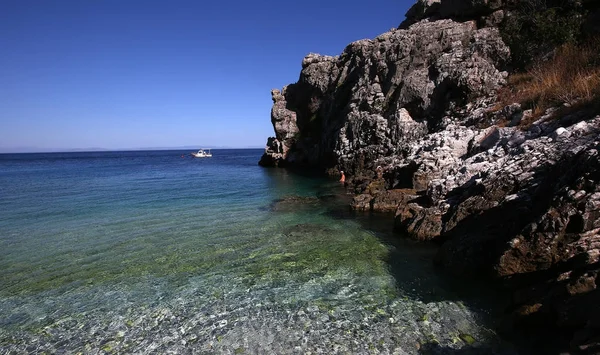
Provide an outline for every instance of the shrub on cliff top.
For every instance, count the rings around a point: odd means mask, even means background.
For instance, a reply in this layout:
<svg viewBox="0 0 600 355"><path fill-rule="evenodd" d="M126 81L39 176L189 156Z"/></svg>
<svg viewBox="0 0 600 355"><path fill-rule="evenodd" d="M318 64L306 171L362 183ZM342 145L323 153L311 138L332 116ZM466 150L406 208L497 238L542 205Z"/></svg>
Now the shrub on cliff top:
<svg viewBox="0 0 600 355"><path fill-rule="evenodd" d="M533 108L534 116L538 116L548 108L566 103L572 105L587 105L600 102L600 39L590 44L577 46L573 44L565 44L556 49L551 57L547 60L538 62L525 72L511 75L508 81L508 85L500 94L501 101L505 103L519 102L526 108Z"/></svg>
<svg viewBox="0 0 600 355"><path fill-rule="evenodd" d="M512 61L514 66L518 69L523 69L527 67L537 59L548 54L555 48L566 43L574 43L582 37L581 29L584 19L585 10L578 1L566 0L522 0L517 2L501 26L502 37L511 49Z"/></svg>

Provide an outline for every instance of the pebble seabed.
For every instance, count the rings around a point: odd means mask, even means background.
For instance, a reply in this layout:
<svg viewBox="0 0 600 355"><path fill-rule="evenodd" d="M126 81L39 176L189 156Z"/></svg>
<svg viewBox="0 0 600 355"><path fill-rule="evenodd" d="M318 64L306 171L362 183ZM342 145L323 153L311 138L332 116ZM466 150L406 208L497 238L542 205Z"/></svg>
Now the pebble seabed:
<svg viewBox="0 0 600 355"><path fill-rule="evenodd" d="M34 331L0 332L2 350L6 353L220 353L365 353L416 354L429 347L435 353L450 353L454 350L485 344L485 348L501 350L501 344L492 330L482 327L480 318L460 302L437 302L425 303L399 297L388 302L361 299L352 285L345 286L327 300L298 301L291 298L281 300L273 299L273 288L244 290L242 285L232 285L228 291L207 297L195 289L190 289L172 298L160 300L160 304L140 305L129 300L130 295L123 291L114 291L97 296L103 298L109 297L120 306L115 309L99 309L74 315L50 314L46 322L50 324ZM304 285L297 285L296 293L312 287L321 288L315 281ZM95 297L92 289L84 297ZM77 299L82 295L69 295ZM51 301L44 306L52 307Z"/></svg>
<svg viewBox="0 0 600 355"><path fill-rule="evenodd" d="M308 217L304 221L295 214L282 212L231 237L201 245L188 238L178 252L170 253L171 240L156 239L165 244L152 249L157 255L135 256L135 260L110 259L116 252L108 250L104 256L91 255L85 265L94 265L98 258L109 259L91 276L84 273L73 279L43 280L30 271L30 282L13 280L9 292L5 290L0 300L0 353L9 354L33 353L70 353L103 354L108 353L251 354L453 354L457 351L504 354L515 353L510 345L502 341L492 329L485 309L473 307L455 298L441 297L426 299L417 296L415 289L431 270L420 270L420 266L407 264L403 278L412 282L401 282L390 270L390 254L394 249L371 232L360 227L356 221ZM77 272L77 264L63 266L67 273Z"/></svg>

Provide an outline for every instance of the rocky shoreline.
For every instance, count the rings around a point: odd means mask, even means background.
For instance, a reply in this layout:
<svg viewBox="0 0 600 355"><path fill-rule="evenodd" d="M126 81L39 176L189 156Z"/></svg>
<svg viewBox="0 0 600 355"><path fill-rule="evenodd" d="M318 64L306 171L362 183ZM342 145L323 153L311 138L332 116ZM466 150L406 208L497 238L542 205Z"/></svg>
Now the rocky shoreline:
<svg viewBox="0 0 600 355"><path fill-rule="evenodd" d="M600 183L600 113L597 108L566 109L561 106L548 109L539 117L518 103L500 105L497 94L507 83L511 53L497 26L510 14L509 1L476 2L472 1L420 0L407 14L407 18L399 27L370 40L362 40L349 44L341 55L334 57L310 54L304 58L298 82L272 92L273 103L271 118L275 131L259 164L266 166L319 169L330 176L336 176L341 169L346 173L348 189L355 194L351 207L358 210L393 212L395 228L401 235L418 240L432 240L441 244L435 261L457 275L496 279L512 291L513 297L505 319L506 328L527 329L536 337L558 334L564 341L564 351L591 353L600 351ZM598 16L597 8L589 17Z"/></svg>

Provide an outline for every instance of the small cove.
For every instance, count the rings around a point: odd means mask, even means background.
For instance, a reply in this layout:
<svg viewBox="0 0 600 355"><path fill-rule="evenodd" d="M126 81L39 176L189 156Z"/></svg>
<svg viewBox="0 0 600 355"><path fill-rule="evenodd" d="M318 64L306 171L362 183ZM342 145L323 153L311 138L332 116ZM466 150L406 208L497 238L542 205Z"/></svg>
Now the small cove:
<svg viewBox="0 0 600 355"><path fill-rule="evenodd" d="M28 154L0 155L0 212L0 265L4 271L0 280L0 348L3 352L214 353L398 353L417 354L431 351L450 354L461 349L491 349L497 353L514 353L514 349L498 337L490 321L497 310L473 289L459 287L432 266L433 246L410 243L393 236L389 219L348 212L345 192L337 182L293 174L284 170L259 168L256 164L262 150L214 150L212 159L181 158L182 151Z"/></svg>

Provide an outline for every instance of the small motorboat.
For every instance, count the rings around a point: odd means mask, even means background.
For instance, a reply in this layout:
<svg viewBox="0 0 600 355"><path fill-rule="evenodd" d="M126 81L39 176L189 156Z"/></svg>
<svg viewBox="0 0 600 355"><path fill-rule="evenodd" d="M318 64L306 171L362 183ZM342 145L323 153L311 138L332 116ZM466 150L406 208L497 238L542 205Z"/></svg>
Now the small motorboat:
<svg viewBox="0 0 600 355"><path fill-rule="evenodd" d="M212 155L210 149L201 149L197 151L199 152L192 152L191 155L197 158L201 158L212 157Z"/></svg>

